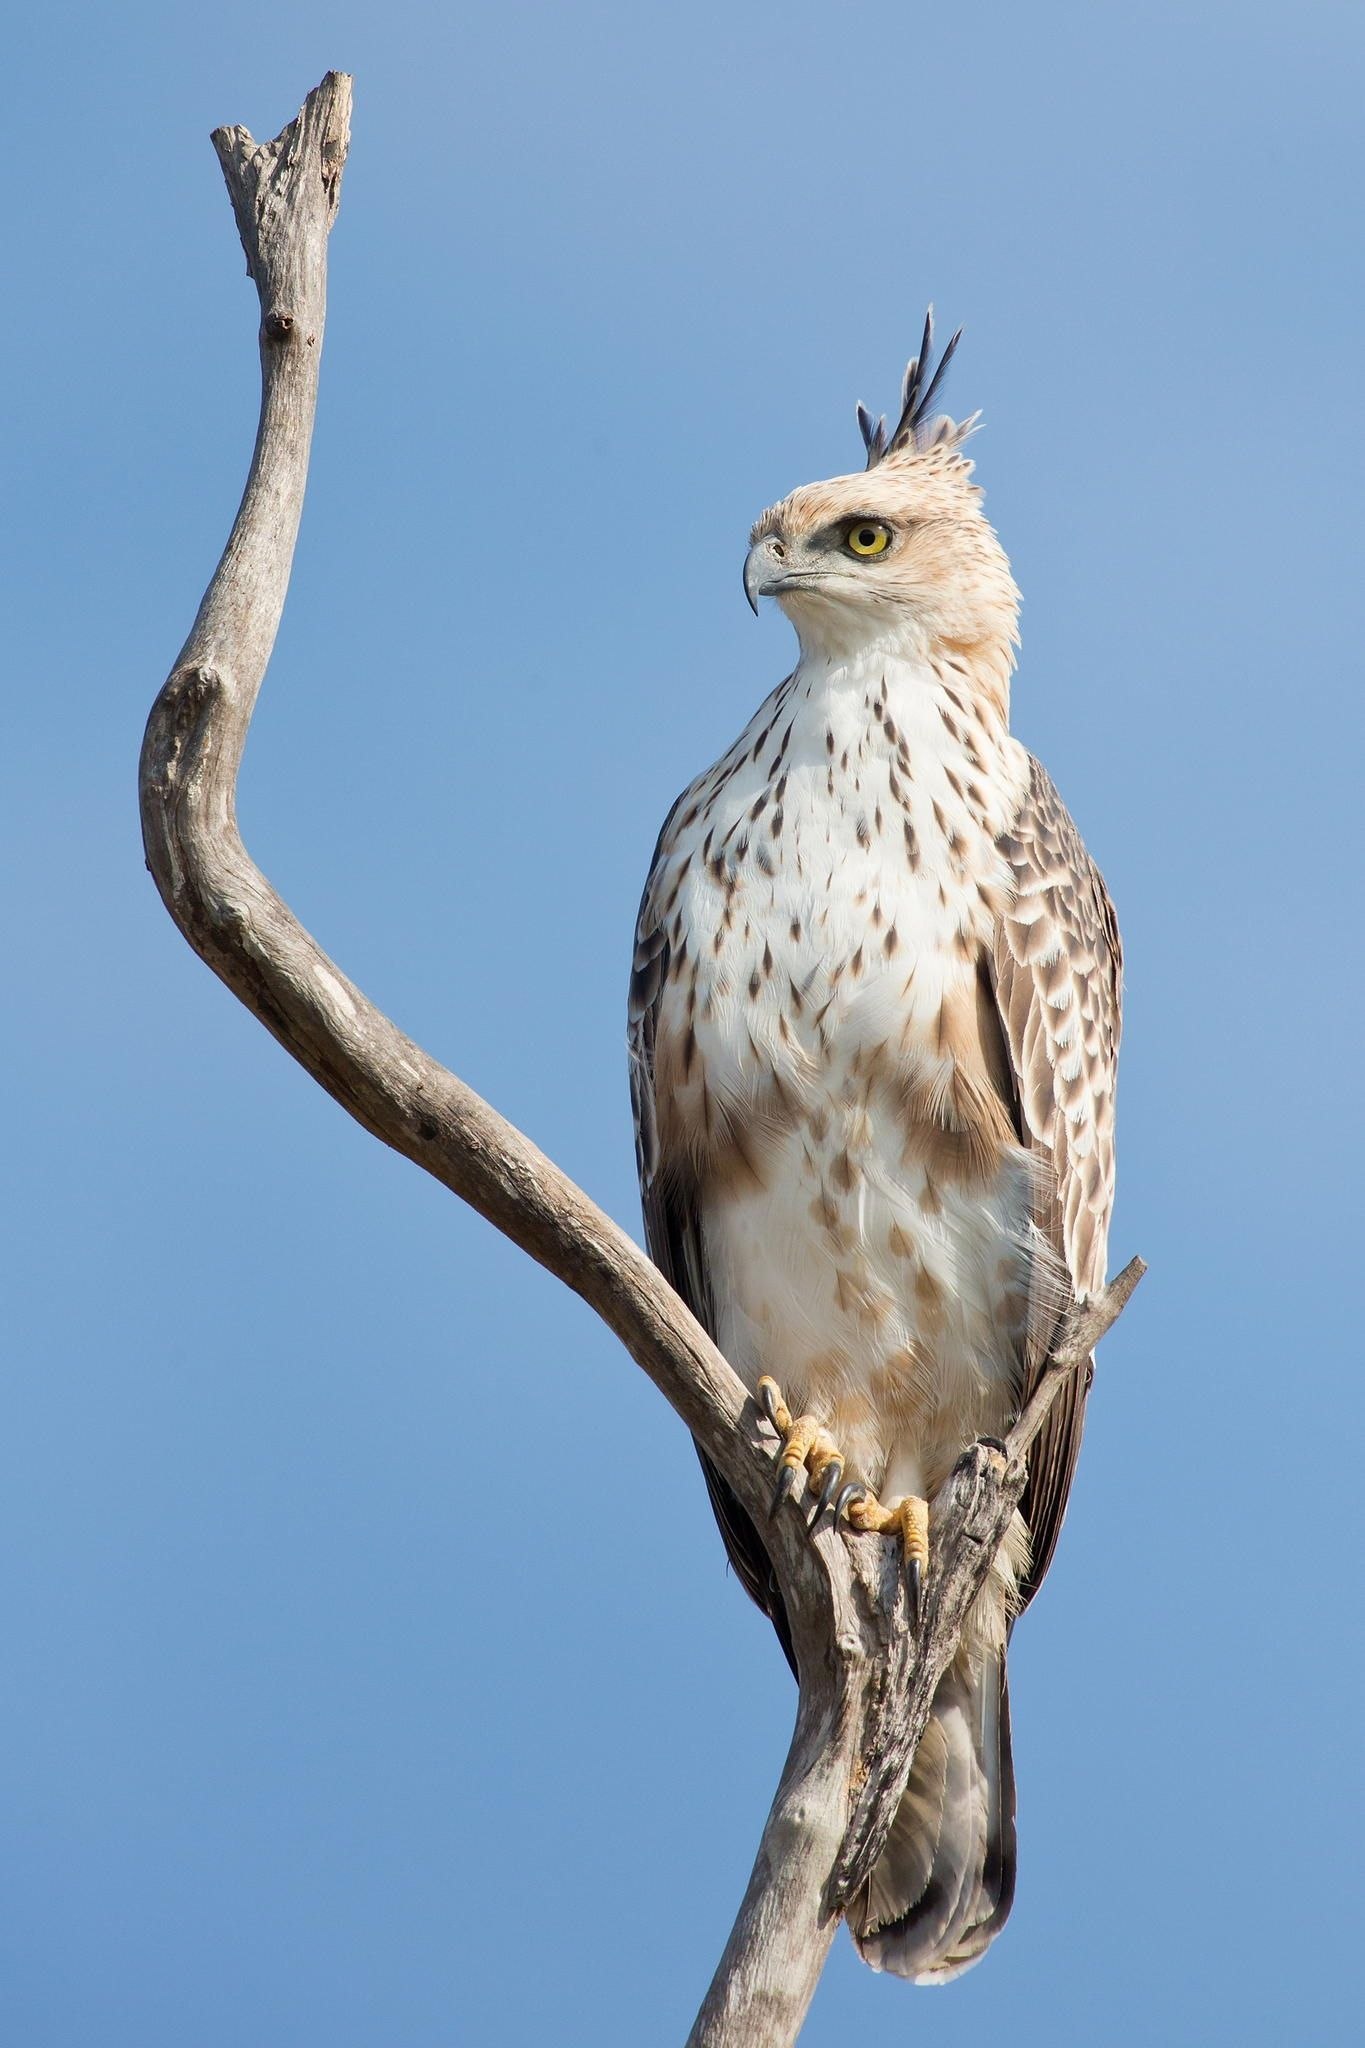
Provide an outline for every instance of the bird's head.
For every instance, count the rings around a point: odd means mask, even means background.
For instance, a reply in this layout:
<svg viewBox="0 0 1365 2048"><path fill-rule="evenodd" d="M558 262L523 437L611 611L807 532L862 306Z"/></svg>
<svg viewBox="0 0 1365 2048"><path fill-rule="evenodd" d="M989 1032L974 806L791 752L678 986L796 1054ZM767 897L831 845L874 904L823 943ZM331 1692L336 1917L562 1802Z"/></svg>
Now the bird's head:
<svg viewBox="0 0 1365 2048"><path fill-rule="evenodd" d="M878 644L925 656L944 651L1006 687L1016 637L1018 596L1004 552L987 520L963 444L977 417L958 424L928 412L959 338L954 335L935 369L932 363L932 311L919 353L906 371L901 417L893 432L858 406L868 462L865 471L803 486L764 513L752 529L743 585L753 608L764 594L776 598L798 631L804 654L844 660Z"/></svg>

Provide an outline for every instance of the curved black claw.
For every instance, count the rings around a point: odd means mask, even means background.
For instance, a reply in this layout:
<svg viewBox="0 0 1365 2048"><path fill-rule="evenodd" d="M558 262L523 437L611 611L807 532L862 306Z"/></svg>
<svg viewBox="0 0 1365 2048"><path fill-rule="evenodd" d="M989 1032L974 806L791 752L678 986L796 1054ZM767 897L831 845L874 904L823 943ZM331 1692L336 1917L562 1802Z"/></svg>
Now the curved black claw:
<svg viewBox="0 0 1365 2048"><path fill-rule="evenodd" d="M843 1477L844 1467L842 1459L835 1457L830 1460L823 1473L819 1491L810 1520L810 1526L813 1531L823 1514L831 1505Z"/></svg>
<svg viewBox="0 0 1365 2048"><path fill-rule="evenodd" d="M834 1506L833 1514L836 1525L844 1516L851 1505L858 1501L871 1498L869 1488L858 1482L851 1482L842 1489Z"/></svg>
<svg viewBox="0 0 1365 2048"><path fill-rule="evenodd" d="M920 1622L922 1598L922 1566L919 1557L910 1557L906 1563L906 1581L910 1612L910 1623L912 1631L918 1632Z"/></svg>
<svg viewBox="0 0 1365 2048"><path fill-rule="evenodd" d="M794 1490L796 1481L796 1469L794 1465L784 1463L780 1467L769 1512L770 1519L776 1516L784 1502L790 1497Z"/></svg>
<svg viewBox="0 0 1365 2048"><path fill-rule="evenodd" d="M770 1380L765 1378L758 1388L759 1401L765 1415L774 1428L780 1431L777 1418L778 1395L775 1387Z"/></svg>

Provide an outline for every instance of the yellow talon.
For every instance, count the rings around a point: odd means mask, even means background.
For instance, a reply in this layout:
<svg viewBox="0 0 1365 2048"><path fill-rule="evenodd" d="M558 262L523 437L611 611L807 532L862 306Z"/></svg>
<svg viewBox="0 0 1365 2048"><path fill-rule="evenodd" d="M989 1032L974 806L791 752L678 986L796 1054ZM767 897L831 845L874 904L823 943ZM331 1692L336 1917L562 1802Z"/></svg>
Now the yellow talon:
<svg viewBox="0 0 1365 2048"><path fill-rule="evenodd" d="M785 1436L792 1426L792 1419L777 1382L770 1375L761 1375L758 1381L756 1391L760 1404L778 1432Z"/></svg>
<svg viewBox="0 0 1365 2048"><path fill-rule="evenodd" d="M924 1579L927 1574L929 1554L929 1514L927 1502L918 1496L906 1496L891 1507L884 1506L872 1494L850 1501L847 1512L850 1525L861 1531L886 1534L896 1532L900 1535L913 1628L918 1626Z"/></svg>
<svg viewBox="0 0 1365 2048"><path fill-rule="evenodd" d="M922 1569L927 1569L929 1553L929 1513L927 1501L915 1496L908 1496L902 1500L897 1511L900 1515L904 1554L907 1565L918 1562Z"/></svg>
<svg viewBox="0 0 1365 2048"><path fill-rule="evenodd" d="M756 1393L761 1407L782 1440L777 1463L777 1478L770 1512L774 1516L795 1490L797 1471L806 1469L816 1496L811 1522L812 1528L826 1508L834 1504L836 1522L842 1510L855 1531L900 1534L913 1627L918 1625L922 1590L929 1559L929 1512L927 1502L918 1496L907 1496L887 1508L860 1482L846 1487L835 1503L846 1464L841 1449L816 1417L808 1413L793 1418L774 1377L764 1374L757 1380Z"/></svg>
<svg viewBox="0 0 1365 2048"><path fill-rule="evenodd" d="M794 1491L797 1471L805 1468L818 1491L815 1512L816 1518L830 1503L844 1471L844 1458L837 1444L815 1416L806 1414L793 1418L776 1381L767 1374L758 1379L756 1391L761 1407L783 1440L778 1459L778 1475L771 1511L773 1515Z"/></svg>
<svg viewBox="0 0 1365 2048"><path fill-rule="evenodd" d="M819 1425L813 1416L806 1414L799 1417L789 1427L779 1460L780 1464L796 1469L805 1466L810 1455L815 1448L820 1432Z"/></svg>

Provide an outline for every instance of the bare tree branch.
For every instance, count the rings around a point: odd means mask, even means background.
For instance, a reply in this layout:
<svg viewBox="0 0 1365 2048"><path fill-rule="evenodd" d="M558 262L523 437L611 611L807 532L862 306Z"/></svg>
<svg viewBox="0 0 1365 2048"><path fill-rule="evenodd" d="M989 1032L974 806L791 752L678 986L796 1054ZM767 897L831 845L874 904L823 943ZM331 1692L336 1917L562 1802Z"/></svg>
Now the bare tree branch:
<svg viewBox="0 0 1365 2048"><path fill-rule="evenodd" d="M141 757L140 794L146 860L170 914L193 948L316 1081L371 1133L436 1177L589 1302L655 1383L767 1535L791 1625L801 1679L796 1731L737 1922L690 2039L709 2048L783 2048L796 2038L844 1906L875 1860L903 1790L934 1691L1025 1483L1024 1453L1061 1385L1122 1307L1142 1270L1137 1260L1096 1304L1076 1311L1035 1399L1005 1448L976 1445L933 1506L935 1541L918 1642L912 1635L893 1544L879 1537L805 1528L801 1496L768 1523L773 1437L743 1384L643 1252L521 1133L398 1030L361 992L302 927L248 856L236 826L235 790L246 735L285 601L305 488L325 318L327 244L349 143L350 79L330 72L275 141L259 146L242 127L218 130L214 138L261 306L262 407L250 473L232 533L182 652L150 713Z"/></svg>

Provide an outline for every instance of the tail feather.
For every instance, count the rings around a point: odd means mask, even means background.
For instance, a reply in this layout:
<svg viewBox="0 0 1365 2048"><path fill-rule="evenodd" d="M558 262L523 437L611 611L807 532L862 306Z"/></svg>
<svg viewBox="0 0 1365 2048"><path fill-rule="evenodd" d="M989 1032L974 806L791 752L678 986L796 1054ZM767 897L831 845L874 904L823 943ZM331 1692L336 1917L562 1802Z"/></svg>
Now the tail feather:
<svg viewBox="0 0 1365 2048"><path fill-rule="evenodd" d="M1008 1701L1003 1654L961 1654L941 1681L904 1798L879 1862L848 1918L859 1952L871 1965L920 1982L947 1982L977 1960L1003 1925L1012 1904L1015 1869L1015 1808Z"/></svg>

